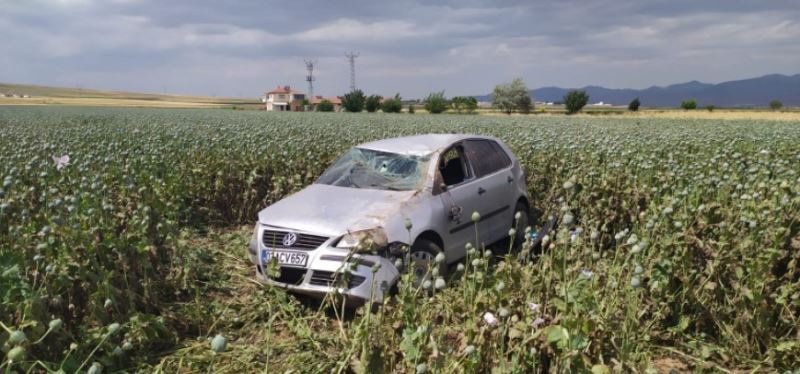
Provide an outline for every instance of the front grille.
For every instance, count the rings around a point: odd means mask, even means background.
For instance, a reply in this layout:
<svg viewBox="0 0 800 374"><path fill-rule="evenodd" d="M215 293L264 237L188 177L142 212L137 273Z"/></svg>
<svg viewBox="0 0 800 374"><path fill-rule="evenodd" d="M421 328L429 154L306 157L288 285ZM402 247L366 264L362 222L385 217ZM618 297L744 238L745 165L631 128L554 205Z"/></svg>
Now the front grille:
<svg viewBox="0 0 800 374"><path fill-rule="evenodd" d="M306 273L306 269L301 269L286 267L281 267L280 272L280 276L274 280L281 283L291 284L296 285L301 283Z"/></svg>
<svg viewBox="0 0 800 374"><path fill-rule="evenodd" d="M287 267L280 267L280 276L276 278L270 278L274 281L282 283L294 285L298 285L302 282L307 270L303 269ZM265 273L265 269L260 265L256 265L258 273L268 277Z"/></svg>
<svg viewBox="0 0 800 374"><path fill-rule="evenodd" d="M284 238L290 231L264 230L262 236L262 242L264 246L271 248L284 248L289 249L312 250L317 248L330 238L329 237L300 233L295 233L297 238L295 243L289 246L283 245Z"/></svg>
<svg viewBox="0 0 800 374"><path fill-rule="evenodd" d="M309 283L313 285L327 286L331 286L334 282L334 273L326 271L313 271L310 279Z"/></svg>
<svg viewBox="0 0 800 374"><path fill-rule="evenodd" d="M313 285L332 287L337 284L336 273L327 271L313 271L309 283ZM350 274L350 278L348 282L347 288L353 288L357 287L365 281L365 277L353 274ZM338 274L338 276L342 277L342 274Z"/></svg>

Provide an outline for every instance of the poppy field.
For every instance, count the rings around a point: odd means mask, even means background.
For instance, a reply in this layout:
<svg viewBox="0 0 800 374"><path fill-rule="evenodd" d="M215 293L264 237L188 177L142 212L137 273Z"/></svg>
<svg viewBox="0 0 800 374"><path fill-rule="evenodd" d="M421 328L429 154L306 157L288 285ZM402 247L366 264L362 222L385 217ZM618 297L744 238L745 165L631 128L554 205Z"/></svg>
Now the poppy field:
<svg viewBox="0 0 800 374"><path fill-rule="evenodd" d="M787 121L541 116L501 116L309 113L274 113L204 109L108 109L73 107L0 107L0 369L4 372L432 372L640 372L757 370L799 373L800 350L800 123ZM511 147L526 172L532 206L541 218L556 217L559 228L543 239L544 249L487 246L480 242L480 219L475 219L476 240L449 276L415 289L405 273L394 295L375 308L345 309L335 296L317 303L257 283L246 251L257 211L313 182L337 156L354 145L371 140L422 133L470 133L497 136Z"/></svg>

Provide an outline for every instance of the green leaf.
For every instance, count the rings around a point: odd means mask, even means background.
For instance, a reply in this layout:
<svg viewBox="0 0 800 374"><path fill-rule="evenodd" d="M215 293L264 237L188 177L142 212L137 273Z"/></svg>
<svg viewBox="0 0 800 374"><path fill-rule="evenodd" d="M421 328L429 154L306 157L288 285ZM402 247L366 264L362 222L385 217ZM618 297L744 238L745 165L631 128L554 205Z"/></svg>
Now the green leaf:
<svg viewBox="0 0 800 374"><path fill-rule="evenodd" d="M568 339L568 333L566 329L559 325L552 325L545 328L544 332L547 337L548 343L559 343Z"/></svg>
<svg viewBox="0 0 800 374"><path fill-rule="evenodd" d="M681 332L686 330L686 328L688 328L690 320L687 316L681 316L681 317L677 326L677 331Z"/></svg>
<svg viewBox="0 0 800 374"><path fill-rule="evenodd" d="M701 347L701 351L700 354L703 359L707 359L711 355L711 351L709 347L704 345L704 346Z"/></svg>
<svg viewBox="0 0 800 374"><path fill-rule="evenodd" d="M779 352L788 352L796 348L800 347L800 341L784 341L776 345L774 349Z"/></svg>
<svg viewBox="0 0 800 374"><path fill-rule="evenodd" d="M553 306L554 305L559 311L563 311L566 310L566 304L563 299L559 298L554 298L550 300Z"/></svg>
<svg viewBox="0 0 800 374"><path fill-rule="evenodd" d="M587 342L584 335L580 332L573 336L572 337L570 343L570 347L577 350L580 350L586 347L587 343Z"/></svg>

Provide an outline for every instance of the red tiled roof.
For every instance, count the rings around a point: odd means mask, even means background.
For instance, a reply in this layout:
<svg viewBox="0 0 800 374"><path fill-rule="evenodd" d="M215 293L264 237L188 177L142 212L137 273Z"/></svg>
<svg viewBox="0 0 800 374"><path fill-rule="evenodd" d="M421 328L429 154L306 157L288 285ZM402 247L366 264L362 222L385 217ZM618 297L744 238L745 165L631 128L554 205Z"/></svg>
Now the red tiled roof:
<svg viewBox="0 0 800 374"><path fill-rule="evenodd" d="M267 94L281 94L298 93L302 93L302 91L294 90L292 90L290 86L279 86L271 91L267 92Z"/></svg>

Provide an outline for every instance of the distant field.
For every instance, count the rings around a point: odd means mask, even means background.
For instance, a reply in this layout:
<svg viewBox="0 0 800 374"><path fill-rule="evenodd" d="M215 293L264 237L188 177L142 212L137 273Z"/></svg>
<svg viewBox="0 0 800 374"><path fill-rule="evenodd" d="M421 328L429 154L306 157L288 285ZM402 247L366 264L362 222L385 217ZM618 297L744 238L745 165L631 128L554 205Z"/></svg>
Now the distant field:
<svg viewBox="0 0 800 374"><path fill-rule="evenodd" d="M129 107L187 108L228 108L232 107L251 108L260 107L258 100L201 96L138 93L132 92L99 90L75 88L68 88L0 83L0 93L8 95L14 94L19 96L28 95L28 98L18 97L0 97L0 105L71 105L94 106Z"/></svg>
<svg viewBox="0 0 800 374"><path fill-rule="evenodd" d="M800 121L800 108L787 108L777 111L766 109L749 109L725 108L708 111L704 109L698 109L689 111L677 108L644 108L637 112L631 112L622 107L585 107L577 116L581 117L612 116L622 116L628 118L662 118L685 119L710 119L733 120L765 120ZM537 108L533 114L540 116L552 115L559 116L566 114L564 108L560 106L554 106L543 108ZM493 109L479 109L477 114L499 116L506 116L506 114ZM522 114L511 114L513 116Z"/></svg>
<svg viewBox="0 0 800 374"><path fill-rule="evenodd" d="M160 94L156 94L74 88L68 88L0 83L0 94L14 94L31 96L27 98L0 97L0 105L55 105L78 106L119 107L209 109L237 109L258 110L263 108L262 103L255 99L227 98L218 97ZM638 112L631 112L622 106L586 106L578 116L616 116L652 118L696 119L800 121L800 108L785 108L779 111L774 111L767 109L738 109L720 108L710 112L704 109L688 111L676 108L643 108ZM543 106L536 107L532 115L541 116L562 116L565 112L563 105ZM494 109L482 108L477 111L478 115L507 116L502 112ZM417 114L429 114L418 103L415 108Z"/></svg>

